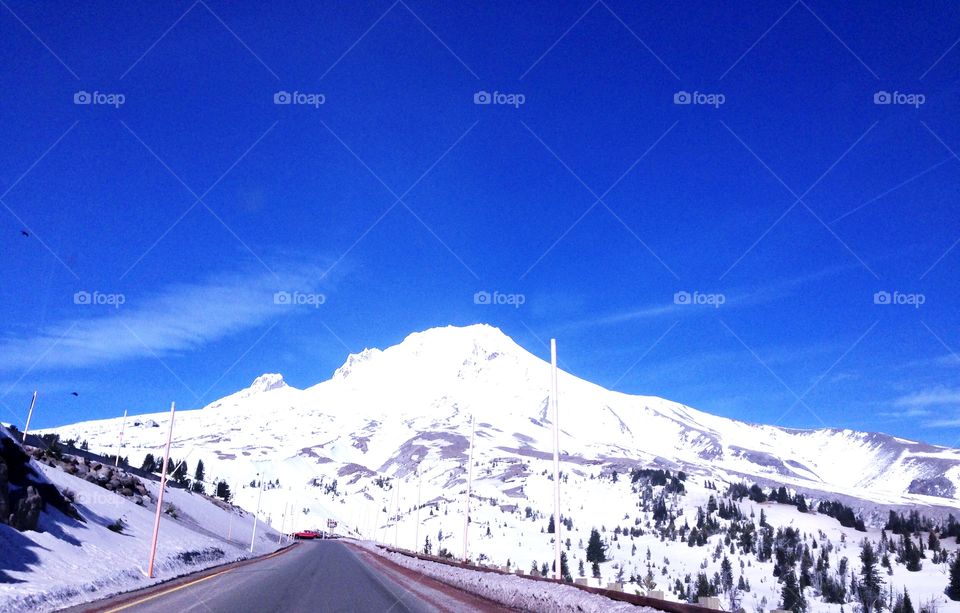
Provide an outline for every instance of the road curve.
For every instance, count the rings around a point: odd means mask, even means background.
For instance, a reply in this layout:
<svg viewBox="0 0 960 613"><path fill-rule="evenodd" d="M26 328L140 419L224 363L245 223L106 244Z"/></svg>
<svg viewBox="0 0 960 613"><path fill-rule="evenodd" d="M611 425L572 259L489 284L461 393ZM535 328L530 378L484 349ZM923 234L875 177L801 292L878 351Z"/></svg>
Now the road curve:
<svg viewBox="0 0 960 613"><path fill-rule="evenodd" d="M150 588L139 594L127 594L93 604L86 611L144 613L231 612L348 612L401 613L481 611L496 612L509 610L395 565L375 555L338 541L321 540L303 542L292 549L251 564L228 569L164 588Z"/></svg>

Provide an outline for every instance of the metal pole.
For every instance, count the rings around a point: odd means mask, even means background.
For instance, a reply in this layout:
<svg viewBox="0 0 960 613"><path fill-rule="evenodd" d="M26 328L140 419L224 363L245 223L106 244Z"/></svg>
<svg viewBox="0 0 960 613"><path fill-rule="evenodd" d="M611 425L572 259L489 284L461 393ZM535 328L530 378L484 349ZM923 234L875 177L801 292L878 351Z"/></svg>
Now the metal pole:
<svg viewBox="0 0 960 613"><path fill-rule="evenodd" d="M373 528L373 541L377 542L377 536L379 517L380 509L380 505L378 504L375 514Z"/></svg>
<svg viewBox="0 0 960 613"><path fill-rule="evenodd" d="M464 540L463 561L469 562L468 549L468 541L470 517L470 506L472 491L472 476L473 458L475 435L475 416L471 414L471 431L470 446L468 458L468 484L466 504L466 512L464 522Z"/></svg>
<svg viewBox="0 0 960 613"><path fill-rule="evenodd" d="M118 441L116 457L115 463L115 467L118 467L119 463L120 452L122 447L122 443L125 429L125 423L127 416L127 410L125 410L124 413L119 441Z"/></svg>
<svg viewBox="0 0 960 613"><path fill-rule="evenodd" d="M35 404L37 399L38 393L37 391L34 391L30 405L26 422L23 432L23 436L22 441L24 445L26 444L27 436Z"/></svg>
<svg viewBox="0 0 960 613"><path fill-rule="evenodd" d="M415 535L413 551L415 552L418 550L420 519L422 476L418 474L418 475L417 505L416 514L416 518Z"/></svg>
<svg viewBox="0 0 960 613"><path fill-rule="evenodd" d="M175 405L172 401L170 413L170 423L165 451L163 467L158 496L152 540L148 568L148 578L153 578L155 558L158 541L164 491L167 479L167 472L166 468L169 460L170 448L171 445L175 411Z"/></svg>
<svg viewBox="0 0 960 613"><path fill-rule="evenodd" d="M250 548L250 552L253 553L254 549L254 544L255 540L256 530L262 495L263 489L263 480L262 475L258 472L259 482L259 490L257 502L256 512L254 516L253 525Z"/></svg>
<svg viewBox="0 0 960 613"><path fill-rule="evenodd" d="M395 527L394 544L395 549L398 545L398 531L401 513L400 512L401 497L400 494L400 482L398 478L397 483L397 491L396 508L397 510L394 527Z"/></svg>
<svg viewBox="0 0 960 613"><path fill-rule="evenodd" d="M559 435L560 431L557 392L557 348L555 339L551 339L551 397L554 446L553 457L554 499L555 579L562 579L561 558L560 503L559 464Z"/></svg>

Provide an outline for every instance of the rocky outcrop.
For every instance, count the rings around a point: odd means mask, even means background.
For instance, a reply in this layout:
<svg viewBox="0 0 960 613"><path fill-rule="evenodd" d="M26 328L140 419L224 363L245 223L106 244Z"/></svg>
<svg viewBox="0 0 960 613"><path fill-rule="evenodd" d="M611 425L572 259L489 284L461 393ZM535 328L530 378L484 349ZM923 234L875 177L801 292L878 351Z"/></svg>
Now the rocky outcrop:
<svg viewBox="0 0 960 613"><path fill-rule="evenodd" d="M35 448L30 451L35 460L60 469L69 474L130 499L137 504L143 506L149 499L148 491L141 480L121 469L86 458L63 454L53 454L46 450Z"/></svg>
<svg viewBox="0 0 960 613"><path fill-rule="evenodd" d="M9 508L8 491L9 487L8 482L8 473L6 464L2 457L0 459L0 521L9 516Z"/></svg>
<svg viewBox="0 0 960 613"><path fill-rule="evenodd" d="M43 507L43 500L37 491L33 486L28 486L26 490L25 496L19 499L14 510L10 515L7 523L16 529L21 531L30 530L36 530L39 519L40 513Z"/></svg>
<svg viewBox="0 0 960 613"><path fill-rule="evenodd" d="M21 531L37 529L40 514L48 504L70 517L82 521L82 518L73 506L53 484L49 482L33 464L31 458L14 438L4 428L0 426L0 523L5 523Z"/></svg>

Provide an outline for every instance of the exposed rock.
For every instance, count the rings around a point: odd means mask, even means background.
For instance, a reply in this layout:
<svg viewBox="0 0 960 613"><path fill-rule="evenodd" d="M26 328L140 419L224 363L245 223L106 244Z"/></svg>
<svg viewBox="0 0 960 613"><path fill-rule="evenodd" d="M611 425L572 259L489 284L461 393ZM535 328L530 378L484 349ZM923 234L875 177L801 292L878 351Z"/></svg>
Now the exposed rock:
<svg viewBox="0 0 960 613"><path fill-rule="evenodd" d="M0 521L4 518L8 516L9 512L8 489L8 473L6 464L2 457L0 460Z"/></svg>
<svg viewBox="0 0 960 613"><path fill-rule="evenodd" d="M936 477L924 479L914 479L910 484L907 491L912 494L918 494L938 497L951 499L955 496L956 490L955 486L949 479L942 475Z"/></svg>
<svg viewBox="0 0 960 613"><path fill-rule="evenodd" d="M16 529L21 531L28 530L35 530L39 519L39 515L43 505L43 500L37 491L33 486L28 486L24 497L19 500L13 513L10 515L9 524Z"/></svg>

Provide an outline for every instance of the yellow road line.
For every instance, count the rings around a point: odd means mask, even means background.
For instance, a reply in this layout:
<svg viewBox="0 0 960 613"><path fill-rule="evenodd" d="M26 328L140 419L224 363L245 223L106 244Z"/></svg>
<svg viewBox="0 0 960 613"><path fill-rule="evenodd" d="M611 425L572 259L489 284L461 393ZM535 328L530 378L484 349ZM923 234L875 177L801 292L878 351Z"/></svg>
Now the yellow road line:
<svg viewBox="0 0 960 613"><path fill-rule="evenodd" d="M227 569L205 577L183 584L174 587L108 610L102 613L115 613L169 594L231 572L240 566ZM261 561L267 560L283 553L294 547L288 547L256 560Z"/></svg>
<svg viewBox="0 0 960 613"><path fill-rule="evenodd" d="M112 613L124 610L174 592L225 574L230 572L234 569L229 569L175 587L169 589L143 598L118 607L107 610L103 613Z"/></svg>

